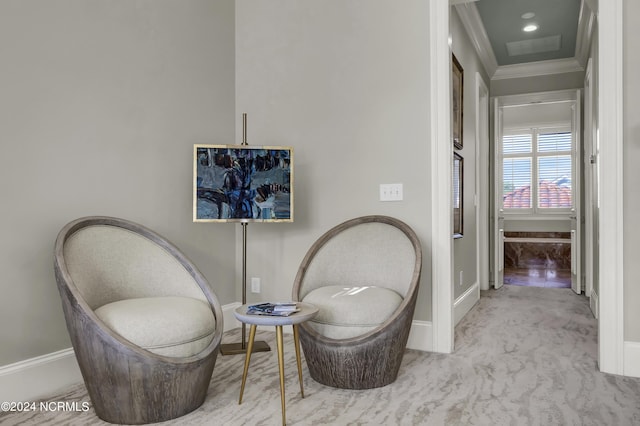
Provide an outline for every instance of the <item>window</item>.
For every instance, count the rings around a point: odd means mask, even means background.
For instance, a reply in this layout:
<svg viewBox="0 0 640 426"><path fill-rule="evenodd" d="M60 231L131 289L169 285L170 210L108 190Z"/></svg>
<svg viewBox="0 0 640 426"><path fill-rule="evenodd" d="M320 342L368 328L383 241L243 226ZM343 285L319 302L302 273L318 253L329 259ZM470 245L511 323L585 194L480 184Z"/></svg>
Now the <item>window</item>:
<svg viewBox="0 0 640 426"><path fill-rule="evenodd" d="M570 210L573 206L573 189L572 185L573 165L573 140L571 132L564 129L528 129L524 131L517 131L505 132L502 141L502 210L523 213L563 212Z"/></svg>

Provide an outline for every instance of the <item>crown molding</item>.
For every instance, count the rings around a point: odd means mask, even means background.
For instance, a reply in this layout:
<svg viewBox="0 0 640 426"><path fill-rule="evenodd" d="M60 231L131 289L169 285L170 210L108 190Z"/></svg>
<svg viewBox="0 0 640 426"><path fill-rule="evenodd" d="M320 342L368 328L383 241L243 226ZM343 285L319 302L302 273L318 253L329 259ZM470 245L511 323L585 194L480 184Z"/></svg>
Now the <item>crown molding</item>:
<svg viewBox="0 0 640 426"><path fill-rule="evenodd" d="M589 58L591 42L595 20L595 14L586 0L582 0L581 5L577 33L576 41L575 58L584 68Z"/></svg>
<svg viewBox="0 0 640 426"><path fill-rule="evenodd" d="M453 6L470 3L478 1L479 0L450 0L450 5Z"/></svg>
<svg viewBox="0 0 640 426"><path fill-rule="evenodd" d="M596 15L598 14L598 0L584 0L584 1L592 12Z"/></svg>
<svg viewBox="0 0 640 426"><path fill-rule="evenodd" d="M529 77L584 71L588 59L591 40L595 19L595 14L592 10L593 0L582 0L577 32L576 51L574 58L570 58L499 66L492 48L485 28L473 0L451 0L451 4L454 6L469 37L490 79L495 80Z"/></svg>
<svg viewBox="0 0 640 426"><path fill-rule="evenodd" d="M515 78L533 77L540 76L573 72L582 72L585 68L574 58L568 58L566 59L560 59L525 63L501 66L497 69L491 79L494 80L499 80Z"/></svg>
<svg viewBox="0 0 640 426"><path fill-rule="evenodd" d="M490 79L491 79L498 68L498 64L493 50L488 38L487 33L476 6L474 3L465 3L463 4L456 4L455 8L466 31Z"/></svg>

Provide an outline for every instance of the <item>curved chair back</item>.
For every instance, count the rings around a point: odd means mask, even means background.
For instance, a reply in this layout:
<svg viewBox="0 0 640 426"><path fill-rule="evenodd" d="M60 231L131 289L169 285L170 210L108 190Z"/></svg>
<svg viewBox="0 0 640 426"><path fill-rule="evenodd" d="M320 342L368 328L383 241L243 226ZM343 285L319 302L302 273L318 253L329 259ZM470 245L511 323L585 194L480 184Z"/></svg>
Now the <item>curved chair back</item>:
<svg viewBox="0 0 640 426"><path fill-rule="evenodd" d="M65 266L70 278L69 285L74 287L92 309L120 300L145 297L172 296L182 296L207 300L202 288L190 270L194 270L175 248L148 231L144 231L142 227L129 226L123 221L114 222L106 220L89 222L83 219L83 226L72 230L64 241L62 253Z"/></svg>
<svg viewBox="0 0 640 426"><path fill-rule="evenodd" d="M201 405L206 396L223 332L223 315L221 305L203 275L175 246L158 234L143 226L126 220L110 217L94 216L74 220L61 229L55 243L54 270L68 329L77 359L97 416L109 422L123 424L138 424L165 421L188 413ZM203 350L191 356L175 357L160 355L138 346L112 330L96 314L94 310L106 304L122 300L159 296L182 296L206 301L215 319L215 328L212 340Z"/></svg>
<svg viewBox="0 0 640 426"><path fill-rule="evenodd" d="M415 291L417 283L415 279L420 272L421 249L413 231L404 224L394 219L381 216L370 216L346 222L330 231L313 244L303 262L305 269L300 271L305 275L300 278L300 296L303 297L311 291L321 286L349 284L356 286L378 286L392 289L405 298L411 291Z"/></svg>
<svg viewBox="0 0 640 426"><path fill-rule="evenodd" d="M359 335L342 339L327 337L315 329L308 323L300 324L301 340L311 375L315 380L330 386L359 389L383 386L395 380L407 341L416 301L422 266L422 250L420 241L414 231L405 223L395 218L375 215L351 219L329 230L312 245L300 265L293 287L293 300L302 300L312 291L324 286L368 286L383 287L394 291L402 297L400 305L386 320L371 330Z"/></svg>

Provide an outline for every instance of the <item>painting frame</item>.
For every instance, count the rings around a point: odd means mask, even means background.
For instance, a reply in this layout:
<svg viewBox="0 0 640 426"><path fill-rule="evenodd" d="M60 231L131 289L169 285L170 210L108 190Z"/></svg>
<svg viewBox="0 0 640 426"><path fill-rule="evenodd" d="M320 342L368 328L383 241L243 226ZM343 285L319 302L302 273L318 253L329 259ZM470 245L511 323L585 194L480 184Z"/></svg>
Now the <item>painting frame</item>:
<svg viewBox="0 0 640 426"><path fill-rule="evenodd" d="M453 236L454 239L463 238L463 221L464 213L463 204L464 192L463 188L464 174L464 166L463 168L464 158L459 154L455 152L453 154L453 167L452 202Z"/></svg>
<svg viewBox="0 0 640 426"><path fill-rule="evenodd" d="M288 146L220 145L194 144L193 152L193 222L294 222L294 197L293 148Z"/></svg>
<svg viewBox="0 0 640 426"><path fill-rule="evenodd" d="M453 53L452 54L452 103L451 107L452 135L453 144L454 148L459 150L463 149L463 108L464 76L464 71L462 66Z"/></svg>

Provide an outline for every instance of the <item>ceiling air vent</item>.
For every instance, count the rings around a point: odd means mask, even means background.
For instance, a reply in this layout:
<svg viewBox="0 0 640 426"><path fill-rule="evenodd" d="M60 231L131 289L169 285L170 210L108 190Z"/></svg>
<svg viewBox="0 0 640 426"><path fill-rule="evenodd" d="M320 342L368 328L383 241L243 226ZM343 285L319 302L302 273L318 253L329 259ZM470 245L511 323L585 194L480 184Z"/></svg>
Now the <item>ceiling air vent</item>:
<svg viewBox="0 0 640 426"><path fill-rule="evenodd" d="M553 36L506 43L507 51L509 56L515 56L558 51L561 46L561 35L555 35Z"/></svg>

